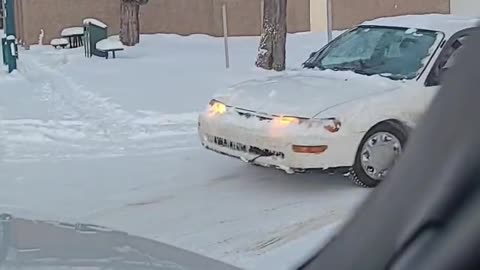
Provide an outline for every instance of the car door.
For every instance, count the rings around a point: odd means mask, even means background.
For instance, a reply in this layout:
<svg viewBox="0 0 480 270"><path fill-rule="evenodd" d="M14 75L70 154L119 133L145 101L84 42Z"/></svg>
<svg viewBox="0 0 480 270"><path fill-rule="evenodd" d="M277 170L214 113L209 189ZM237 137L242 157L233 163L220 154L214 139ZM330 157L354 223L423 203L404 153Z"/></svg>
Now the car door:
<svg viewBox="0 0 480 270"><path fill-rule="evenodd" d="M426 89L423 93L424 95L425 107L428 108L433 100L437 94L441 84L443 80L448 73L449 68L451 68L454 64L458 54L462 51L466 42L468 42L469 38L472 34L480 32L480 27L475 27L461 31L454 35L442 46L442 50L440 54L435 63L431 69L429 74L425 82Z"/></svg>

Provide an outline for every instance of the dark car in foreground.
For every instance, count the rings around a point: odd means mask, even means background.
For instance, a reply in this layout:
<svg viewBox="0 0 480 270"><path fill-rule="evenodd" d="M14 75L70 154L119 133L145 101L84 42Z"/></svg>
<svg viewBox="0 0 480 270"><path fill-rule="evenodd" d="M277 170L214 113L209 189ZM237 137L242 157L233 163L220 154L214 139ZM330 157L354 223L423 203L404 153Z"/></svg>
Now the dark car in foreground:
<svg viewBox="0 0 480 270"><path fill-rule="evenodd" d="M223 270L238 270L238 268L183 250L164 244L155 241L102 227L86 224L76 224L16 218L10 215L4 214L0 216L0 269L117 269L140 270L146 269L153 270L195 270L200 269Z"/></svg>

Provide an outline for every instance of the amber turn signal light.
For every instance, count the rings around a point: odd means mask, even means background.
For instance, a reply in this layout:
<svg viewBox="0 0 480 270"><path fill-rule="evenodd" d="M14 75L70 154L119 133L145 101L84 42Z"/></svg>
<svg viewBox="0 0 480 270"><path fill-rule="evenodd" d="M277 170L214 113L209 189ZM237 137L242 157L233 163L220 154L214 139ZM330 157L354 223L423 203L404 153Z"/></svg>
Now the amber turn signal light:
<svg viewBox="0 0 480 270"><path fill-rule="evenodd" d="M297 153L312 154L320 154L325 152L328 148L329 147L325 145L315 146L307 146L297 145L293 145L292 148L293 151Z"/></svg>

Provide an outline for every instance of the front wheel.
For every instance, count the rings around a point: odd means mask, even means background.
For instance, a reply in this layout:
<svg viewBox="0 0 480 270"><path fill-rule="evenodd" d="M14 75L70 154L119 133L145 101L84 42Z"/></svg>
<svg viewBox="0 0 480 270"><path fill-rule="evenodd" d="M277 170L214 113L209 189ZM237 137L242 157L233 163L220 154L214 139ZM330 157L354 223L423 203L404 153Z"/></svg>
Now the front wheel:
<svg viewBox="0 0 480 270"><path fill-rule="evenodd" d="M408 130L400 123L393 121L387 121L376 125L367 133L361 142L357 151L355 162L350 172L350 178L357 185L368 188L375 187L384 179L392 168L405 147L408 137Z"/></svg>

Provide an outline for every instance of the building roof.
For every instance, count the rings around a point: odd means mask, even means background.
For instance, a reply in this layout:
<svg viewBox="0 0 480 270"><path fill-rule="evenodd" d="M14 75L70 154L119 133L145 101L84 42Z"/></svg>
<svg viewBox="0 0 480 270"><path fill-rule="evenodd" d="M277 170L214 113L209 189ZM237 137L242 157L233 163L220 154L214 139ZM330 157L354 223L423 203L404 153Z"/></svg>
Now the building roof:
<svg viewBox="0 0 480 270"><path fill-rule="evenodd" d="M438 14L429 14L425 15L405 15L401 16L380 18L362 23L362 25L371 25L392 26L421 29L439 31L444 33L448 37L461 30L480 25L480 18Z"/></svg>

